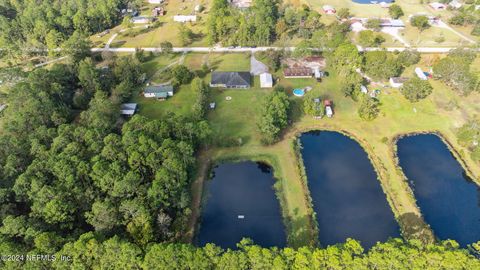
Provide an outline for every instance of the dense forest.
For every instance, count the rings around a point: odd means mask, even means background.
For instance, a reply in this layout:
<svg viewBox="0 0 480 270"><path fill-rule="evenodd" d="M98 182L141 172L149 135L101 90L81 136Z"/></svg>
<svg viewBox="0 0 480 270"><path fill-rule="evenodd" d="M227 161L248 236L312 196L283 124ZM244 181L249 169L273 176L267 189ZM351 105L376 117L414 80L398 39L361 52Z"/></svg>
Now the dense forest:
<svg viewBox="0 0 480 270"><path fill-rule="evenodd" d="M27 55L38 49L55 49L61 47L65 41L75 42L80 37L85 37L112 27L122 21L120 10L128 6L138 6L137 1L119 0L24 0L20 1L12 0L2 0L0 3L0 47L13 56L18 55Z"/></svg>
<svg viewBox="0 0 480 270"><path fill-rule="evenodd" d="M213 0L208 22L208 38L211 45L220 42L224 45L257 46L263 46L271 44L274 40L280 40L284 37L292 37L296 36L304 38L310 38L316 30L320 29L323 25L320 21L320 14L306 6L299 9L286 5L280 5L280 1L276 0L255 0L251 8L244 10L240 10L235 8L230 5L228 0Z"/></svg>
<svg viewBox="0 0 480 270"><path fill-rule="evenodd" d="M92 231L104 237L119 236L132 242L143 248L149 243L175 239L182 229L189 212L189 181L195 159L194 153L200 142L210 132L206 122L170 115L161 120L150 120L138 115L126 122L120 116L120 103L128 99L135 90L139 73L138 60L133 56L118 59L112 67L107 69L97 69L88 57L76 65L55 65L50 69L38 69L30 73L24 80L10 89L7 102L10 106L4 111L0 135L1 221L0 231L2 244L17 250L51 253L59 250L66 242L75 240L84 233Z"/></svg>
<svg viewBox="0 0 480 270"><path fill-rule="evenodd" d="M344 243L335 245L324 249L304 247L298 249L286 248L262 248L245 239L240 242L237 250L224 250L212 244L208 244L204 247L198 248L188 244L175 244L171 243L153 244L144 249L136 244L116 236L107 239L90 232L80 236L78 240L69 242L48 261L4 262L4 267L8 269L18 269L22 268L35 269L166 269L273 269L277 270L288 269L480 269L480 261L465 250L459 249L457 244L452 241L445 241L438 244L425 246L416 241L405 242L400 239L392 239L384 243L379 243L366 253L357 241L349 239ZM0 249L1 254L10 254L14 252L19 252L11 242L2 242ZM479 245L474 243L472 252L479 253ZM63 254L71 257L69 261L60 259Z"/></svg>

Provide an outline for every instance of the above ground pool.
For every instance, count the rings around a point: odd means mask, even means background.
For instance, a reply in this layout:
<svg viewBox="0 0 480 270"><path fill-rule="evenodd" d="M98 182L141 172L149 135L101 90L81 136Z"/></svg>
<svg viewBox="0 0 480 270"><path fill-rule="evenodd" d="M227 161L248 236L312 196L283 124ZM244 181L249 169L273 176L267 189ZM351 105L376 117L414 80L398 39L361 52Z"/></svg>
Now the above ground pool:
<svg viewBox="0 0 480 270"><path fill-rule="evenodd" d="M302 89L296 88L298 89L294 89L293 92L294 95L299 97L303 97L305 95L305 91L306 90Z"/></svg>
<svg viewBox="0 0 480 270"><path fill-rule="evenodd" d="M395 1L393 0L377 0L379 1L371 0L352 0L353 2L361 4L379 4L383 2L386 3L392 3Z"/></svg>
<svg viewBox="0 0 480 270"><path fill-rule="evenodd" d="M206 195L202 209L200 228L197 237L197 244L203 246L207 243L213 243L223 248L235 248L243 237L252 239L255 243L265 247L279 246L284 247L286 243L286 236L280 208L273 186L275 182L271 168L261 163L247 162L221 164L213 170L213 179L207 182L205 188Z"/></svg>

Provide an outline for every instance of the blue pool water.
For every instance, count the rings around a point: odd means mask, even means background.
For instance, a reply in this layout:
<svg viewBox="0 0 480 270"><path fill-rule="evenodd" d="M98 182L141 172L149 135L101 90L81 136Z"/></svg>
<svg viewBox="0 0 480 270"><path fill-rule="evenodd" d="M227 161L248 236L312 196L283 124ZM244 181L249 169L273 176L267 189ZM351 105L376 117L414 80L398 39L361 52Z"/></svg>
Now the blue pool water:
<svg viewBox="0 0 480 270"><path fill-rule="evenodd" d="M295 96L299 96L300 97L305 95L305 90L301 89L295 89L294 88L293 93Z"/></svg>

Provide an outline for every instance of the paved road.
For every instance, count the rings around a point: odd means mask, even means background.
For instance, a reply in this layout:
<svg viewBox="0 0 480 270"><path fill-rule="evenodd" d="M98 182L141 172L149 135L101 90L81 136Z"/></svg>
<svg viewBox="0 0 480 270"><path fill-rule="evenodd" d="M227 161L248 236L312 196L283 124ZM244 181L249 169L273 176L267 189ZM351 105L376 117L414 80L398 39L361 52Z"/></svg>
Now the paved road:
<svg viewBox="0 0 480 270"><path fill-rule="evenodd" d="M237 47L233 48L229 47L173 47L173 52L183 53L194 52L200 52L207 53L211 52L216 53L237 53L248 52L252 53L261 51L265 51L269 49L293 51L296 47L258 47L254 48L248 47ZM384 50L392 52L397 51L402 51L410 49L415 50L421 53L447 53L452 50L457 48L455 47L409 47L411 48L403 47L373 48L365 48L358 46L359 51L375 51ZM92 48L91 51L94 52L102 52L106 51L115 52L135 52L137 48ZM155 47L143 47L142 50L149 52L161 52L161 48ZM322 51L325 49L319 48L313 48L314 51ZM480 52L480 48L476 50Z"/></svg>

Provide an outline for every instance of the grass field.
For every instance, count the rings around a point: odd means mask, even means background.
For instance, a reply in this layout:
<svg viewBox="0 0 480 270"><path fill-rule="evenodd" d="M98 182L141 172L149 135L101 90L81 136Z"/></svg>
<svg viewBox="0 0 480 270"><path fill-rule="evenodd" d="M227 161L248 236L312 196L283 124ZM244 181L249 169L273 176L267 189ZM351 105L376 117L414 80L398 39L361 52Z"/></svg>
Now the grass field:
<svg viewBox="0 0 480 270"><path fill-rule="evenodd" d="M206 8L201 13L197 13L197 22L184 24L193 31L194 35L191 46L206 46L206 28L205 24L207 19L210 0L197 0L193 1L175 0L169 0L166 6L166 15L157 18L160 24L158 28L143 29L135 28L122 33L116 38L114 43L112 43L112 47L159 47L160 43L166 41L170 41L175 47L183 46L179 39L179 29L180 23L173 21L173 15L188 15L195 14L194 9L196 5L200 4ZM140 10L140 14L144 16L151 16L152 9L157 5L146 5ZM105 37L99 41L103 41L108 38ZM137 33L135 35L131 35L133 31Z"/></svg>
<svg viewBox="0 0 480 270"><path fill-rule="evenodd" d="M298 134L310 130L334 130L344 132L358 141L367 152L376 170L382 187L406 238L419 237L432 239L432 234L423 220L415 200L402 172L397 165L394 141L400 135L418 132L439 132L454 150L456 156L473 179L480 180L480 167L456 141L455 130L470 118L480 113L480 94L476 93L466 97L460 96L440 82L430 81L435 90L427 99L413 104L406 100L397 89L383 88L379 98L381 102L381 115L372 122L361 121L357 113L358 104L343 96L339 90L339 80L333 75L318 84L313 79L281 79L276 82L285 87L292 101L292 125L285 133L281 142L271 146L262 146L256 124L263 97L273 90L258 88L257 78L252 89L244 90L212 90L212 98L217 104L217 109L208 113L208 119L211 124L215 140L241 140L242 145L238 147L219 147L211 146L203 154L213 162L225 160L263 160L273 166L278 183L279 196L288 231L288 244L295 247L314 244L316 232L311 217L312 212L301 177L292 143ZM302 99L291 96L291 88L312 86L315 93L319 96L333 100L336 115L331 119L316 120L301 113ZM175 97L165 102L149 101L141 105L141 113L152 117L156 117L171 109L188 114L193 94L189 92L188 86L183 86ZM217 59L219 69L228 70L239 65L248 70L248 56L239 54L229 55L208 55L208 60ZM185 57L185 63L198 68L207 56L201 54L192 54ZM426 70L437 56L425 55L418 65ZM193 186L194 199L201 197L202 186L199 179ZM404 76L413 76L413 66L404 71ZM200 205L194 203L193 212L198 214ZM227 96L233 97L230 101L225 100ZM480 63L480 57L475 63ZM281 72L276 72L276 78Z"/></svg>

